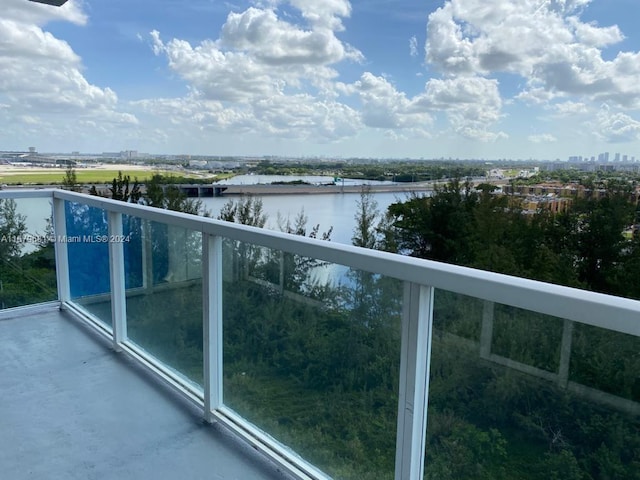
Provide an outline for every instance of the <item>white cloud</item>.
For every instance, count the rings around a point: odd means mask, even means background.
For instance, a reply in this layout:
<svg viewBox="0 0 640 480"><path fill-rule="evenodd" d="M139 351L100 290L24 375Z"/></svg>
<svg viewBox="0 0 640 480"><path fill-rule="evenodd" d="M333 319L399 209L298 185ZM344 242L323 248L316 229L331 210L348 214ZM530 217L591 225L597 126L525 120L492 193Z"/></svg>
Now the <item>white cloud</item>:
<svg viewBox="0 0 640 480"><path fill-rule="evenodd" d="M493 141L508 136L503 132L494 132L489 129L501 118L502 100L499 93L497 81L480 77L467 77L464 76L450 79L430 79L425 86L425 92L414 99L413 104L415 108L442 111L446 112L455 131L465 137L482 141Z"/></svg>
<svg viewBox="0 0 640 480"><path fill-rule="evenodd" d="M55 8L43 4L20 0L3 0L2 5L2 17L5 19L10 19L23 24L32 24L42 26L51 21L65 21L80 25L86 24L87 20L87 16L82 10L82 0L70 0L61 7Z"/></svg>
<svg viewBox="0 0 640 480"><path fill-rule="evenodd" d="M338 7L344 2L330 2L322 8L301 2L293 2L305 8L305 15L321 26L307 30L279 18L274 10L250 8L241 13L229 13L219 41L206 40L194 47L187 41L174 39L164 43L157 31L151 32L154 53L167 55L169 66L205 97L222 101L249 102L281 94L287 89L303 90L305 86L311 85L321 90L327 90L327 82L336 77L337 73L331 66L343 61L360 61L364 58L360 52L337 39L333 31L327 29L325 25L340 26L333 21L321 21L321 17L333 18L333 13L344 11Z"/></svg>
<svg viewBox="0 0 640 480"><path fill-rule="evenodd" d="M410 56L414 57L418 56L418 45L417 38L416 36L412 36L409 41Z"/></svg>
<svg viewBox="0 0 640 480"><path fill-rule="evenodd" d="M518 98L537 103L544 103L557 98L576 97L598 102L606 101L627 108L640 108L640 54L621 52L611 60L604 59L602 49L623 41L624 37L618 26L601 26L579 20L582 11L592 0L558 0L542 2L538 0L447 0L443 6L430 14L427 29L426 60L435 68L446 75L490 75L501 72L517 74L527 81Z"/></svg>
<svg viewBox="0 0 640 480"><path fill-rule="evenodd" d="M620 143L640 140L640 122L625 114L620 112L613 112L608 105L604 104L591 124L595 134L604 141L611 143Z"/></svg>
<svg viewBox="0 0 640 480"><path fill-rule="evenodd" d="M5 127L2 132L9 138L31 135L30 128L36 125L42 125L40 137L48 133L52 136L68 135L72 138L79 134L89 118L98 119L106 125L117 126L135 125L137 120L133 115L119 111L117 96L113 90L90 84L82 73L82 61L67 42L59 39L42 28L49 21L67 21L82 25L87 22L86 16L80 8L80 3L73 0L60 9L20 0L6 0L3 4L3 17L0 22L0 102L9 106L4 115Z"/></svg>
<svg viewBox="0 0 640 480"><path fill-rule="evenodd" d="M553 135L548 133L543 133L545 134L537 134L531 135L527 137L530 142L539 144L540 143L546 143L557 142L557 138Z"/></svg>
<svg viewBox="0 0 640 480"><path fill-rule="evenodd" d="M308 20L314 27L318 27L322 29L328 29L332 31L340 31L344 29L341 19L349 17L351 13L351 6L349 0L289 0L292 6L300 10L304 18Z"/></svg>
<svg viewBox="0 0 640 480"><path fill-rule="evenodd" d="M181 131L198 132L225 132L230 134L259 133L273 137L309 140L316 142L328 142L355 135L362 126L359 113L347 106L331 100L320 100L308 94L286 95L279 94L242 104L233 103L229 104L215 100L208 100L197 94L193 93L186 97L173 99L155 99L133 102L132 106L141 110L150 116L149 121L155 124L159 118L175 126L179 126Z"/></svg>
<svg viewBox="0 0 640 480"><path fill-rule="evenodd" d="M567 116L572 116L585 114L589 112L589 108L585 103L579 102L565 101L567 102L558 103L553 105L553 109L557 112L557 115L562 117Z"/></svg>
<svg viewBox="0 0 640 480"><path fill-rule="evenodd" d="M222 30L221 45L239 51L247 53L258 62L273 65L315 64L321 65L339 62L346 58L357 60L361 59L361 54L347 47L335 37L333 31L325 28L310 30L303 30L293 24L280 20L273 10L261 10L252 7L241 13L230 13Z"/></svg>
<svg viewBox="0 0 640 480"><path fill-rule="evenodd" d="M600 48L615 44L624 40L624 36L617 25L606 27L598 27L596 23L582 23L575 17L568 17L568 23L574 27L576 40L580 43L586 45Z"/></svg>
<svg viewBox="0 0 640 480"><path fill-rule="evenodd" d="M336 102L319 100L308 94L288 95L290 96L281 95L262 100L252 108L255 116L273 135L282 135L288 138L292 137L323 142L337 140L355 135L362 126L359 113L346 105Z"/></svg>
<svg viewBox="0 0 640 480"><path fill-rule="evenodd" d="M365 125L372 128L389 129L408 129L414 132L426 135L433 121L426 109L417 108L406 96L403 92L399 92L387 79L373 75L369 72L365 72L358 81L354 83L353 89L358 95L362 104L362 118Z"/></svg>
<svg viewBox="0 0 640 480"><path fill-rule="evenodd" d="M278 17L277 1L261 2L261 8L251 7L241 13L229 13L218 40L206 40L195 46L184 40L174 39L164 42L157 30L151 33L153 51L157 55L166 55L170 68L186 81L190 88L190 96L175 100L187 113L182 117L198 121L200 127L217 131L234 131L243 130L269 136L315 139L320 142L335 140L354 135L362 125L359 113L336 100L339 94L334 81L338 74L334 66L344 61L361 62L364 57L360 52L337 38L335 32L344 28L340 19L350 14L350 3L340 0L317 2L295 0L290 2L308 23L307 28ZM163 112L168 100L149 101L136 104L148 111Z"/></svg>

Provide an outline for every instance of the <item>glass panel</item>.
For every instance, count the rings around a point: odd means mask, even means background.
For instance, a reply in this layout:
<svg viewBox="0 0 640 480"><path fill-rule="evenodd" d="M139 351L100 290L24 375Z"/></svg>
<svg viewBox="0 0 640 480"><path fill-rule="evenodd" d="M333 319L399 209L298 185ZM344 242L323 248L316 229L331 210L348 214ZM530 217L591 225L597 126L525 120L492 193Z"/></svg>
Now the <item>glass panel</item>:
<svg viewBox="0 0 640 480"><path fill-rule="evenodd" d="M563 323L562 319L503 305L495 305L493 332L492 353L499 355L508 359L551 372L558 372Z"/></svg>
<svg viewBox="0 0 640 480"><path fill-rule="evenodd" d="M203 385L203 310L201 267L202 257L202 233L127 216L123 221L127 222L130 236L125 253L125 277L129 280L126 303L129 339L179 374L198 385Z"/></svg>
<svg viewBox="0 0 640 480"><path fill-rule="evenodd" d="M434 327L435 333L440 335L449 334L462 339L479 341L482 323L483 302L476 298L452 292L441 290L436 290L434 302Z"/></svg>
<svg viewBox="0 0 640 480"><path fill-rule="evenodd" d="M571 353L571 366L569 380L597 390L618 396L636 402L640 402L640 338L582 324L574 324Z"/></svg>
<svg viewBox="0 0 640 480"><path fill-rule="evenodd" d="M67 235L65 239L59 238L58 241L66 241L68 250L71 299L96 317L105 324L111 326L110 272L109 267L108 237L108 229L107 212L101 209L74 202L65 201L65 210Z"/></svg>
<svg viewBox="0 0 640 480"><path fill-rule="evenodd" d="M478 302L476 310L454 309L455 313L445 312L454 304L442 301L451 298L438 291L435 298L434 321L436 326L433 339L424 479L486 479L505 478L532 479L637 478L640 455L640 424L637 414L640 405L621 398L617 400L577 387L571 380L588 378L590 387L606 390L615 382L620 395L627 394L638 400L638 339L577 325L572 335L572 323L504 305ZM482 318L480 345L468 342L474 336L456 332L464 341L451 342L452 335L438 335L439 316L456 323L455 316ZM466 318L460 318L460 324L466 324Z"/></svg>
<svg viewBox="0 0 640 480"><path fill-rule="evenodd" d="M125 288L129 290L143 287L145 281L143 268L146 266L146 259L143 255L143 240L144 242L143 227L144 223L141 218L123 215L123 235L122 239L124 255L125 271Z"/></svg>
<svg viewBox="0 0 640 480"><path fill-rule="evenodd" d="M394 473L402 299L401 282L376 275L244 243L228 241L224 245L224 401L226 405L333 477L344 479L392 479Z"/></svg>
<svg viewBox="0 0 640 480"><path fill-rule="evenodd" d="M50 199L0 199L0 309L28 305L57 299L57 290L54 246L51 225L52 211Z"/></svg>

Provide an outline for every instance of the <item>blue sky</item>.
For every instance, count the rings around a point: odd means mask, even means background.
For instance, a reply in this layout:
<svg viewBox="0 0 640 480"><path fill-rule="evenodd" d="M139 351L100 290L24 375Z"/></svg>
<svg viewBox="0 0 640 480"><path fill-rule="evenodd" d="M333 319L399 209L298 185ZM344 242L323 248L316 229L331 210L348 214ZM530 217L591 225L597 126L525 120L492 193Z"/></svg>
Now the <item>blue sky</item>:
<svg viewBox="0 0 640 480"><path fill-rule="evenodd" d="M20 0L4 0L0 24L0 150L22 150L35 145L40 151L87 152L130 150L153 153L231 155L269 155L333 157L516 158L565 159L571 155L591 156L606 151L640 158L640 34L634 26L640 16L640 3L635 0L240 0L70 0L62 9Z"/></svg>

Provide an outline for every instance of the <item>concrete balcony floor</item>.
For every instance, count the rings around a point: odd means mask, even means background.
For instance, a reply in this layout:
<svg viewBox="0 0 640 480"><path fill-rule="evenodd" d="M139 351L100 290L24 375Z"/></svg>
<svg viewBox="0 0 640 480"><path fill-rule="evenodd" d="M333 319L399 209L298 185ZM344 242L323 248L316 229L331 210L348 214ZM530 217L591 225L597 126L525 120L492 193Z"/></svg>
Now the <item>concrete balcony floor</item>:
<svg viewBox="0 0 640 480"><path fill-rule="evenodd" d="M201 413L157 380L152 378L130 360L112 351L106 341L66 313L53 310L14 318L0 315L0 464L1 478L14 480L29 479L99 479L103 480L150 479L228 479L241 480L286 478L269 462L220 426L203 424Z"/></svg>

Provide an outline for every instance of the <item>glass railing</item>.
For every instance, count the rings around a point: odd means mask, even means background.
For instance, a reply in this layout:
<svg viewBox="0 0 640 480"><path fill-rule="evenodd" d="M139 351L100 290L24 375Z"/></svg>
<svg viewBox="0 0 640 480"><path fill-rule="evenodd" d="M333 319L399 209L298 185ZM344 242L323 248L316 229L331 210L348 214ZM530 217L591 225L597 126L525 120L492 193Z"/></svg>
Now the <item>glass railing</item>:
<svg viewBox="0 0 640 480"><path fill-rule="evenodd" d="M0 309L25 306L57 299L56 268L52 224L52 200L50 195L46 198L32 198L21 196L0 198Z"/></svg>
<svg viewBox="0 0 640 480"><path fill-rule="evenodd" d="M53 223L68 239L56 242L58 299L85 312L109 334L117 347L154 365L188 394L199 398L206 420L222 422L293 473L317 478L354 479L528 479L637 478L640 453L640 302L453 266L441 264L60 191L37 192L57 213ZM0 198L11 198L11 192L0 192Z"/></svg>
<svg viewBox="0 0 640 480"><path fill-rule="evenodd" d="M203 382L203 324L202 255L202 233L188 229L146 220L132 216L123 216L123 244L125 256L126 306L127 339L160 362L166 365L179 375L202 388Z"/></svg>
<svg viewBox="0 0 640 480"><path fill-rule="evenodd" d="M70 288L70 299L85 309L93 315L108 328L112 327L112 313L109 254L107 212L100 208L89 206L79 202L65 201L64 206L66 234L58 237L57 242L66 246L68 258L68 265Z"/></svg>
<svg viewBox="0 0 640 480"><path fill-rule="evenodd" d="M637 337L505 305L462 298L457 303L453 294L437 291L436 297L429 397L425 479L484 479L507 478L530 479L565 478L632 478L636 475L640 434L637 416L640 404L640 341Z"/></svg>
<svg viewBox="0 0 640 480"><path fill-rule="evenodd" d="M223 248L224 275L223 296L224 404L334 478L393 479L399 380L402 285L398 280L299 255L242 242L227 241Z"/></svg>

